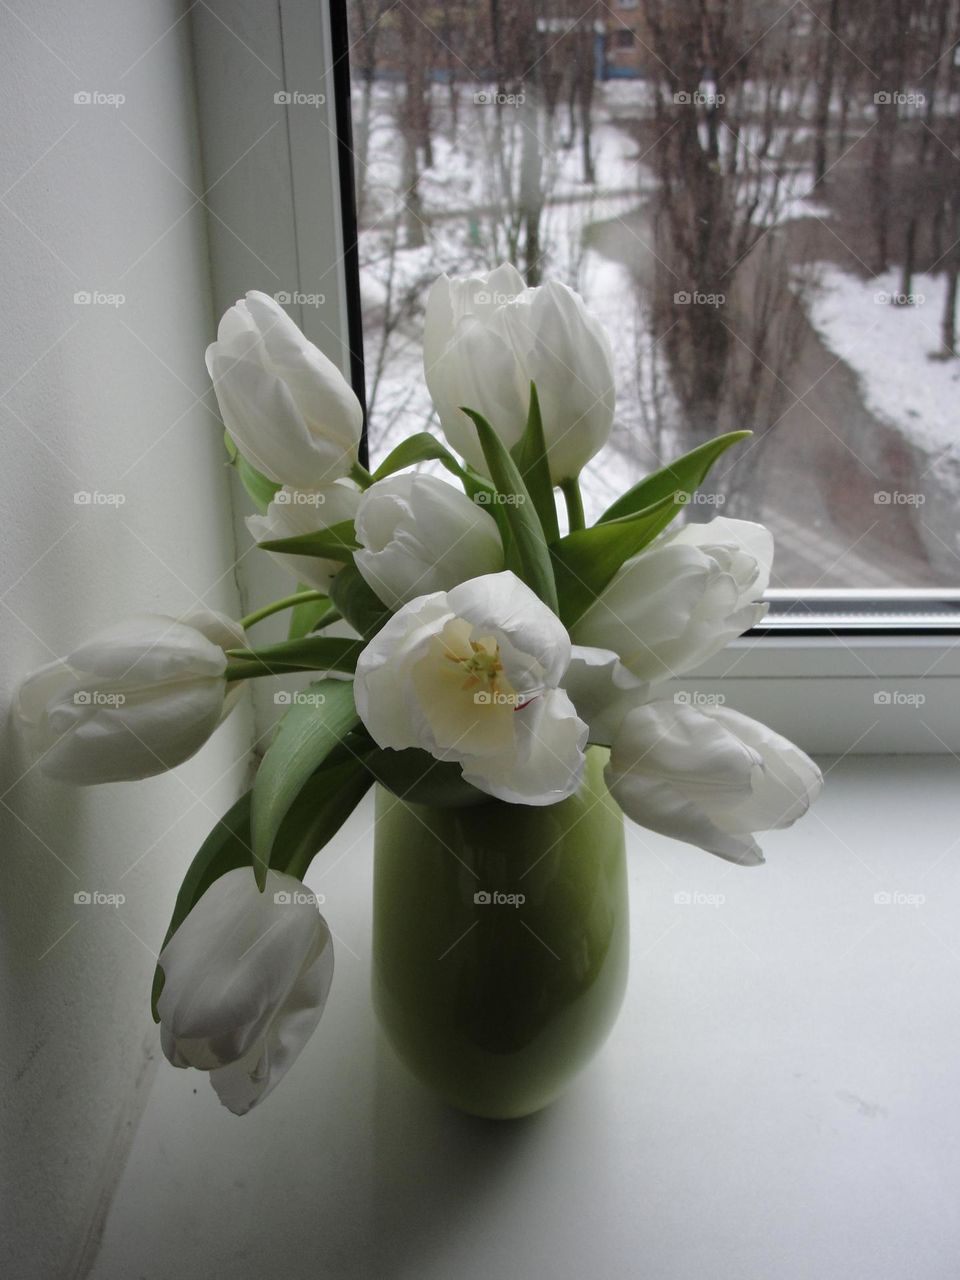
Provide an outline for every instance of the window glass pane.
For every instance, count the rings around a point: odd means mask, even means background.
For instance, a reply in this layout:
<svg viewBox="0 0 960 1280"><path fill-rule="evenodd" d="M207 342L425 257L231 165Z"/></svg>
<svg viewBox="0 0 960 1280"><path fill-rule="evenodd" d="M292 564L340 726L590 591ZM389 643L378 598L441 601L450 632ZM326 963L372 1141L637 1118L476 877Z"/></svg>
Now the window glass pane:
<svg viewBox="0 0 960 1280"><path fill-rule="evenodd" d="M756 435L718 468L717 483L688 514L692 520L723 514L766 521L778 537L776 585L782 588L928 588L957 586L960 383L956 325L960 241L960 4L955 0L812 0L809 4L757 2L496 0L443 4L414 0L349 0L355 162L371 449L376 460L397 438L435 424L419 364L426 288L437 274L484 270L511 260L531 285L555 277L579 290L608 327L618 368L618 416L612 442L583 477L587 514L594 517L634 479L720 431L749 427Z"/></svg>

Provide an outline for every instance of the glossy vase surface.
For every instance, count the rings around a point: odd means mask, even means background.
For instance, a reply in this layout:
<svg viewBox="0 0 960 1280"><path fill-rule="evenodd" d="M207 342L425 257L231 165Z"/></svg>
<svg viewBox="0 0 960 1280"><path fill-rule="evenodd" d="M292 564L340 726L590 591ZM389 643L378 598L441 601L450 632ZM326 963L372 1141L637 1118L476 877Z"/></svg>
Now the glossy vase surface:
<svg viewBox="0 0 960 1280"><path fill-rule="evenodd" d="M513 1118L532 1113L552 1101L597 1052L613 1026L623 998L628 968L628 908L622 813L607 793L602 776L605 752L592 747L582 788L575 796L550 807L515 806L495 801L472 807L443 808L411 804L378 787L374 892L373 995L379 1021L402 1062L428 1087L459 1109L490 1118Z"/></svg>

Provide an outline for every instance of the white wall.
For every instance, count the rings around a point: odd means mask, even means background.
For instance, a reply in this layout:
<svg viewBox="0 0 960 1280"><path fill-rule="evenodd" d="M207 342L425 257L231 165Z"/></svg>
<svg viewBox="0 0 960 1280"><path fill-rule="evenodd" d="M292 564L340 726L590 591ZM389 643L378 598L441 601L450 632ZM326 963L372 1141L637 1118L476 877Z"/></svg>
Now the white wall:
<svg viewBox="0 0 960 1280"><path fill-rule="evenodd" d="M212 331L204 209L190 192L201 192L188 28L183 5L164 0L92 0L80 6L41 0L12 0L0 8L0 99L4 138L0 212L0 416L3 555L0 561L0 694L4 709L19 677L107 621L138 609L178 613L198 600L235 612L234 543L218 422L200 397L208 386L201 355ZM162 779L74 792L25 769L9 725L4 726L0 815L4 883L0 916L0 1056L4 1100L0 1113L0 1272L20 1280L82 1274L148 1078L156 1037L146 1004L155 956L183 870L206 831L235 795L244 774L249 732L243 715L228 723L194 761ZM127 895L119 909L75 906L72 895L82 887ZM121 306L75 304L74 293L84 290L126 295ZM75 505L81 490L124 495L120 506ZM80 91L127 95L123 105L74 104Z"/></svg>

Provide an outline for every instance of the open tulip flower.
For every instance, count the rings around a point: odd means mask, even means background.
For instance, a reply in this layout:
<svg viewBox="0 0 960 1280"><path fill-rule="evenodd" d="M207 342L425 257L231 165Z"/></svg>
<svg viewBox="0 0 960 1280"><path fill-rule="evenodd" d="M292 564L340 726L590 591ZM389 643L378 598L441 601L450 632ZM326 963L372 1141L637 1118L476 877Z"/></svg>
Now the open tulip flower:
<svg viewBox="0 0 960 1280"><path fill-rule="evenodd" d="M121 622L23 680L17 714L32 756L51 778L79 784L144 778L180 764L203 746L250 679L313 671L315 696L293 702L263 758L255 781L212 832L187 876L160 957L152 1002L166 1056L176 1065L206 1071L225 1106L241 1114L261 1101L290 1067L319 1022L334 971L330 932L302 883L312 860L375 781L414 804L552 806L579 791L589 748L605 751L608 792L634 822L746 866L764 861L756 835L790 825L806 811L822 785L817 765L786 739L726 706L699 708L664 696L666 681L688 674L763 617L773 555L772 535L760 524L724 518L674 525L718 458L750 433L732 432L704 444L629 488L590 528L585 525L577 475L610 436L615 402L610 341L577 294L557 282L529 289L511 265L481 275L436 281L426 305L424 371L444 437L425 431L400 443L371 475L358 461L362 408L344 377L269 297L253 292L226 313L206 358L226 427L228 455L259 511L246 521L255 541L302 585L237 623L207 611ZM262 618L298 605L287 641L259 647L248 634ZM444 468L444 479L419 469L426 463Z"/></svg>

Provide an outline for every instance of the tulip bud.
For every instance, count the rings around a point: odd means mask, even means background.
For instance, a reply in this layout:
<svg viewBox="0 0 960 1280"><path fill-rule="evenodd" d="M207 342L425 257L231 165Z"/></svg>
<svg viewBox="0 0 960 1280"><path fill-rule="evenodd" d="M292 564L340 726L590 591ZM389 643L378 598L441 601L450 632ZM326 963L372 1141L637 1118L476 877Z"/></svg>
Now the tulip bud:
<svg viewBox="0 0 960 1280"><path fill-rule="evenodd" d="M355 519L360 493L349 481L339 481L315 490L300 490L284 486L274 497L265 514L247 517L246 526L257 542L285 539L319 531L340 522ZM335 575L343 566L342 562L312 556L271 552L272 558L293 574L297 581L326 593Z"/></svg>
<svg viewBox="0 0 960 1280"><path fill-rule="evenodd" d="M424 339L424 368L428 387L448 442L478 471L487 472L474 425L462 411L465 406L484 415L509 449L521 438L527 422L531 381L537 385L552 483L575 477L607 441L613 423L615 400L612 348L601 325L587 310L580 296L559 282L528 289L513 266L504 265L485 275L454 279L442 275L432 286L427 303Z"/></svg>
<svg viewBox="0 0 960 1280"><path fill-rule="evenodd" d="M705 524L690 524L678 533L659 540L624 565L571 631L576 644L614 650L633 675L652 682L692 671L763 617L767 606L760 602L769 580L773 554L773 537L764 526L744 521L721 518Z"/></svg>
<svg viewBox="0 0 960 1280"><path fill-rule="evenodd" d="M206 1070L221 1102L235 1114L244 1114L266 1097L294 1062L318 1024L332 983L334 964L332 937L313 897L296 878L269 870L264 893L258 891L252 867L239 867L225 873L208 888L161 952L159 963L165 979L157 1004L163 1053L174 1066Z"/></svg>
<svg viewBox="0 0 960 1280"><path fill-rule="evenodd" d="M309 488L321 487L348 473L356 461L363 416L359 400L337 367L306 337L273 299L254 290L227 311L220 322L217 341L207 347L206 360L226 428L240 452L254 468L278 483Z"/></svg>
<svg viewBox="0 0 960 1280"><path fill-rule="evenodd" d="M819 768L799 748L764 725L723 706L698 709L684 703L657 701L628 711L616 733L605 777L612 795L631 819L652 830L694 844L727 860L753 866L765 860L752 833L789 826L804 814L823 786Z"/></svg>
<svg viewBox="0 0 960 1280"><path fill-rule="evenodd" d="M409 472L376 482L361 495L356 516L357 539L363 547L354 557L359 572L384 603L395 609L421 595L449 589L469 579L496 572L503 568L503 549L495 519L456 488L430 475Z"/></svg>
<svg viewBox="0 0 960 1280"><path fill-rule="evenodd" d="M203 609L180 620L153 615L130 618L103 631L62 659L44 666L24 679L17 697L16 714L28 748L45 775L79 785L146 778L175 767L193 755L203 745L236 701L236 691L227 698L225 649L245 644L242 627L222 615Z"/></svg>

